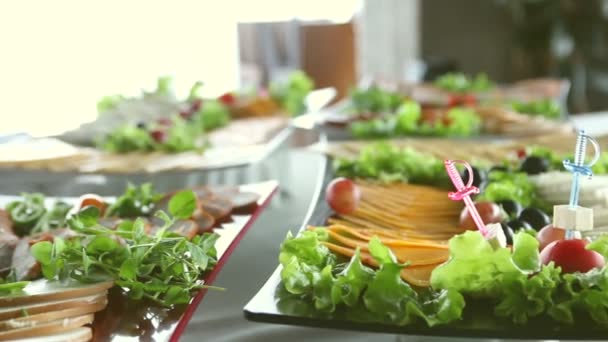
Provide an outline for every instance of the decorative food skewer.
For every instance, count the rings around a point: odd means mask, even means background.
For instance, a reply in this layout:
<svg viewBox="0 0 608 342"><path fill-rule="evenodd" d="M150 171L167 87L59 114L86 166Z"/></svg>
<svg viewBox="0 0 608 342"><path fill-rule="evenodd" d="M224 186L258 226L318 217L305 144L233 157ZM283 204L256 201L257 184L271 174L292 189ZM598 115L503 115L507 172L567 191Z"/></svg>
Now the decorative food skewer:
<svg viewBox="0 0 608 342"><path fill-rule="evenodd" d="M600 149L599 145L595 139L585 134L584 130L578 131L574 157L574 161L564 160L563 162L564 168L572 173L572 181L569 205L555 205L553 214L554 218L554 227L565 229L565 239L569 240L576 237L576 231L587 231L593 229L593 209L579 206L579 176L584 175L591 178L593 174L591 168L598 160L600 156ZM585 159L587 142L591 142L594 148L595 155L589 163L585 165Z"/></svg>
<svg viewBox="0 0 608 342"><path fill-rule="evenodd" d="M456 189L456 192L447 193L449 198L456 201L463 200L477 228L484 238L495 248L506 247L506 237L500 224L496 223L485 225L475 206L475 205L470 196L479 193L480 189L474 186L473 187L474 175L471 166L466 161L456 160L445 160L444 163L448 175ZM465 185L456 167L457 163L463 164L468 173L468 183Z"/></svg>

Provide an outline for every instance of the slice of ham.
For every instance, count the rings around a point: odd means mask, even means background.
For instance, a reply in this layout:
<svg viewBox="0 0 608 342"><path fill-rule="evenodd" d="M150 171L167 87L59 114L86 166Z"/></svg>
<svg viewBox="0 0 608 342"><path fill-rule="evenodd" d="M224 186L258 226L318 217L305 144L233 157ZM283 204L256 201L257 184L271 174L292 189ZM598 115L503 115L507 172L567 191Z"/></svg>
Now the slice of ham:
<svg viewBox="0 0 608 342"><path fill-rule="evenodd" d="M233 211L233 206L231 201L225 198L215 196L208 199L201 201L201 206L203 210L217 220L224 218L229 215Z"/></svg>
<svg viewBox="0 0 608 342"><path fill-rule="evenodd" d="M6 233L13 234L14 236L13 224L12 219L11 221L10 215L6 210L2 209L0 209L0 234L4 234Z"/></svg>
<svg viewBox="0 0 608 342"><path fill-rule="evenodd" d="M7 271L11 266L12 262L12 258L16 247L19 241L18 237L11 233L2 233L0 236L0 272Z"/></svg>

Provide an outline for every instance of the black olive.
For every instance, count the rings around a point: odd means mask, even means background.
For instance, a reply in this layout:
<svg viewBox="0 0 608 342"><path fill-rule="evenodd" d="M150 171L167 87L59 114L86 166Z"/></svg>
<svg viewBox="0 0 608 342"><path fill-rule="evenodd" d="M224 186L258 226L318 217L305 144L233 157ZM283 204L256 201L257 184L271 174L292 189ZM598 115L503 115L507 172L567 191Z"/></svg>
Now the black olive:
<svg viewBox="0 0 608 342"><path fill-rule="evenodd" d="M483 170L479 169L475 167L472 167L473 181L472 185L477 187L479 188L481 184L487 180L487 173ZM469 180L469 175L468 170L464 169L462 174L461 175L464 183L467 184Z"/></svg>
<svg viewBox="0 0 608 342"><path fill-rule="evenodd" d="M512 245L513 243L513 237L514 233L513 230L507 223L503 222L502 221L501 226L503 231L506 238L507 244L508 245Z"/></svg>
<svg viewBox="0 0 608 342"><path fill-rule="evenodd" d="M514 219L508 222L507 221L507 226L508 226L514 231L512 232L517 232L523 229L530 229L532 228L529 223L526 222L519 219Z"/></svg>
<svg viewBox="0 0 608 342"><path fill-rule="evenodd" d="M533 175L539 174L545 172L549 169L550 164L547 159L536 156L529 156L525 158L520 167L520 170L528 174Z"/></svg>
<svg viewBox="0 0 608 342"><path fill-rule="evenodd" d="M539 209L530 207L523 209L519 215L519 220L526 222L535 230L538 231L547 225L551 223L549 216Z"/></svg>
<svg viewBox="0 0 608 342"><path fill-rule="evenodd" d="M142 129L146 129L147 126L145 122L141 121L139 122L138 122L136 126L138 127L136 128Z"/></svg>
<svg viewBox="0 0 608 342"><path fill-rule="evenodd" d="M522 211L522 207L518 202L511 200L502 200L502 201L495 202L504 209L503 210L507 213L507 215L511 218L517 218L521 212Z"/></svg>

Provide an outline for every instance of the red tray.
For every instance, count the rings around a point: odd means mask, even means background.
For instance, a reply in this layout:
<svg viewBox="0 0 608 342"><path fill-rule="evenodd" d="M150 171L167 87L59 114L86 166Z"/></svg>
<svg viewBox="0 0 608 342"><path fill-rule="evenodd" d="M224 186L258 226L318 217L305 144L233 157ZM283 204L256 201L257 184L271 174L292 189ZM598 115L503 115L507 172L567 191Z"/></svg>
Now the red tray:
<svg viewBox="0 0 608 342"><path fill-rule="evenodd" d="M134 301L125 296L119 289L115 288L110 291L108 308L96 314L93 325L94 341L178 341L195 311L208 290L206 288L199 291L189 304L177 306L171 309L167 309L147 301ZM260 198L254 207L233 212L230 219L224 221L213 231L221 236L216 243L218 258L216 266L204 277L205 284L211 285L239 242L267 205L277 190L278 184L275 180L266 182L239 186L241 190L259 193Z"/></svg>

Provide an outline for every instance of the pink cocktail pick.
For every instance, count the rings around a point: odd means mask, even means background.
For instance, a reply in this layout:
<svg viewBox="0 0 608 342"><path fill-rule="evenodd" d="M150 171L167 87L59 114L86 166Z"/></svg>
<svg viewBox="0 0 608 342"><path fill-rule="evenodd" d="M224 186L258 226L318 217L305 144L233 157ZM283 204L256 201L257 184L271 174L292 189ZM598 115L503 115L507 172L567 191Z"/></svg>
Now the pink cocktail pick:
<svg viewBox="0 0 608 342"><path fill-rule="evenodd" d="M463 200L477 228L484 237L488 237L488 230L477 210L473 201L470 196L479 193L480 189L472 185L474 175L471 167L468 162L460 160L445 160L444 163L448 175L457 191L448 193L448 197L452 200L458 201ZM456 166L457 163L462 164L466 169L469 175L467 184L465 185Z"/></svg>

